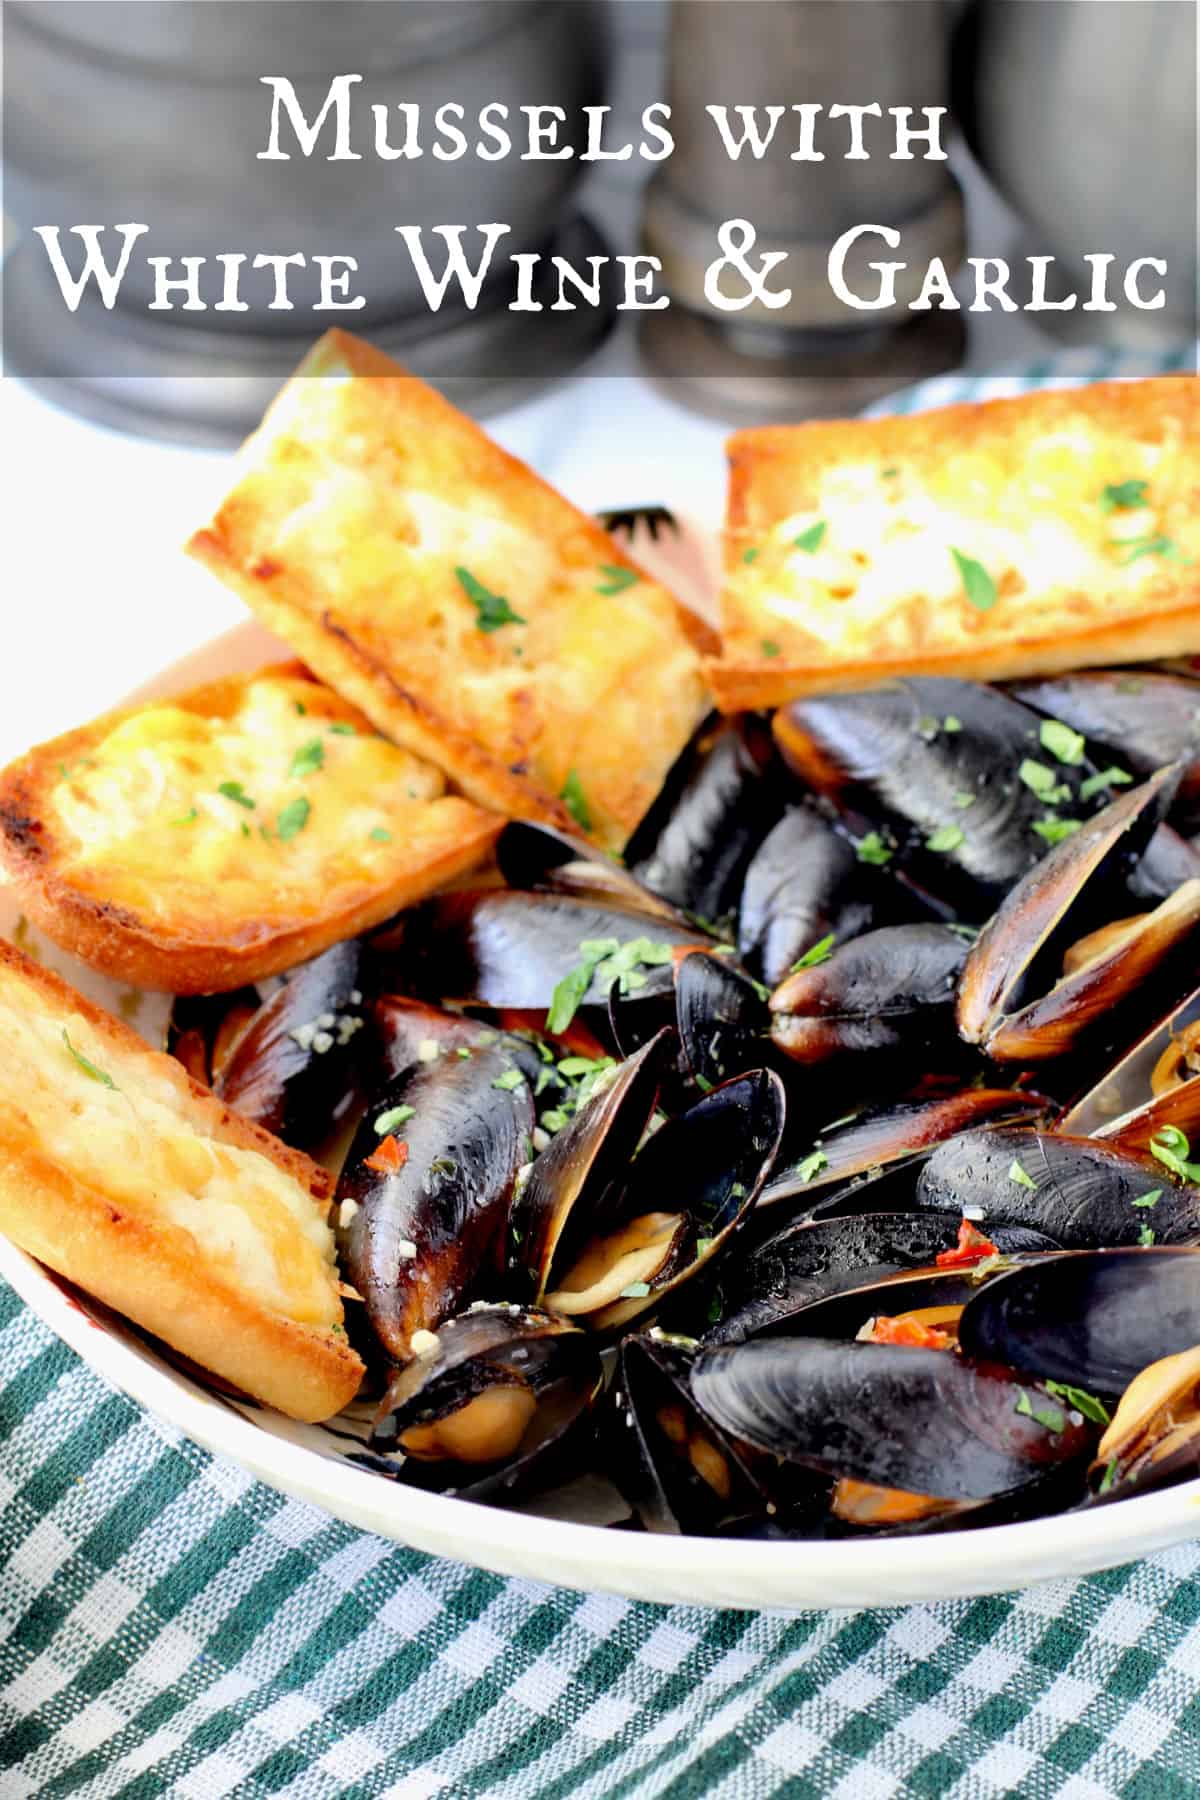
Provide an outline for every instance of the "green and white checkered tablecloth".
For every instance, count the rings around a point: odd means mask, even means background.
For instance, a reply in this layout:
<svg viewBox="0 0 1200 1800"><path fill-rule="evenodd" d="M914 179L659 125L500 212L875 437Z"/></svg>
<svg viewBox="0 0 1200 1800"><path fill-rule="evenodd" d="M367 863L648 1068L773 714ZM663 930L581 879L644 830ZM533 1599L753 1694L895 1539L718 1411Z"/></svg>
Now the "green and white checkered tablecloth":
<svg viewBox="0 0 1200 1800"><path fill-rule="evenodd" d="M1103 1575L1005 1597L885 1610L774 1616L644 1605L508 1580L398 1548L283 1498L196 1447L107 1387L0 1285L0 1800L286 1797L290 1800L641 1800L752 1800L781 1794L800 1800L987 1800L1011 1794L1038 1800L1200 1800L1200 1545L1189 1545ZM948 401L983 384L931 383L920 399Z"/></svg>

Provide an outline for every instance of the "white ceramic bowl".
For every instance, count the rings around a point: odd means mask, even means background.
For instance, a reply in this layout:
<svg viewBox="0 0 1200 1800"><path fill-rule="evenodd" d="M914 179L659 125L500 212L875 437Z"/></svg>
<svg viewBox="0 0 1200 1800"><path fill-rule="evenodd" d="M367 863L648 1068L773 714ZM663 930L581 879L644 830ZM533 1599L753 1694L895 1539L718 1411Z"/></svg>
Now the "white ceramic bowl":
<svg viewBox="0 0 1200 1800"><path fill-rule="evenodd" d="M527 1511L502 1510L410 1489L348 1461L362 1439L365 1419L354 1412L321 1426L301 1426L252 1403L223 1394L192 1370L0 1238L0 1272L42 1320L104 1378L213 1453L233 1459L272 1487L316 1505L352 1525L428 1552L509 1574L583 1590L608 1590L634 1599L755 1609L887 1605L993 1592L1113 1566L1200 1534L1200 1480L1098 1510L967 1532L864 1542L757 1542L640 1534ZM153 1041L161 1038L166 1004L160 997L123 995L22 923L9 895L0 888L0 934L14 936L88 994L128 1016ZM158 695L287 655L267 634L249 623L217 640L151 685Z"/></svg>

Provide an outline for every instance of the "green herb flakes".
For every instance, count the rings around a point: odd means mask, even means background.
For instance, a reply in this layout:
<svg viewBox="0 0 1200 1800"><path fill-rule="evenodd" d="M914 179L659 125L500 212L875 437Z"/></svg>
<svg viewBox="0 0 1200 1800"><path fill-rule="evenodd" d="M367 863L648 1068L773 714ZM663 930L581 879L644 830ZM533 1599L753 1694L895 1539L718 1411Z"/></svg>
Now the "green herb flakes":
<svg viewBox="0 0 1200 1800"><path fill-rule="evenodd" d="M1150 1209L1156 1206L1162 1195L1162 1189L1155 1189L1131 1201L1132 1206L1137 1209Z"/></svg>
<svg viewBox="0 0 1200 1800"><path fill-rule="evenodd" d="M620 1291L620 1298L626 1299L644 1298L650 1294L650 1285L644 1281L635 1281Z"/></svg>
<svg viewBox="0 0 1200 1800"><path fill-rule="evenodd" d="M1144 1225L1139 1229L1138 1242L1140 1247L1152 1247L1155 1243L1156 1239L1156 1235L1153 1229L1148 1225Z"/></svg>
<svg viewBox="0 0 1200 1800"><path fill-rule="evenodd" d="M877 866L885 866L892 858L894 851L884 841L878 832L872 831L855 841L855 854L860 862Z"/></svg>
<svg viewBox="0 0 1200 1800"><path fill-rule="evenodd" d="M793 546L807 553L815 553L825 538L827 531L827 522L822 520L817 522L793 540Z"/></svg>
<svg viewBox="0 0 1200 1800"><path fill-rule="evenodd" d="M506 597L494 593L479 581L465 567L459 566L455 569L456 577L466 596L477 611L477 628L483 633L491 633L510 623L525 624L526 620L514 611Z"/></svg>
<svg viewBox="0 0 1200 1800"><path fill-rule="evenodd" d="M1186 557L1178 545L1169 537L1157 535L1125 542L1115 547L1126 549L1128 553L1120 559L1122 566L1127 566L1146 556L1156 556L1166 560L1191 566L1193 559Z"/></svg>
<svg viewBox="0 0 1200 1800"><path fill-rule="evenodd" d="M758 558L761 553L760 548L756 547L749 547L743 552L741 560L744 565L752 564Z"/></svg>
<svg viewBox="0 0 1200 1800"><path fill-rule="evenodd" d="M61 1034L65 1047L78 1066L92 1079L109 1090L117 1091L117 1085L109 1075L92 1062L72 1044L67 1030L64 1026Z"/></svg>
<svg viewBox="0 0 1200 1800"><path fill-rule="evenodd" d="M1200 1166L1190 1161L1190 1146L1188 1138L1178 1127L1167 1125L1155 1133L1150 1142L1151 1155L1163 1166L1182 1180L1192 1184L1200 1184Z"/></svg>
<svg viewBox="0 0 1200 1800"><path fill-rule="evenodd" d="M829 960L836 943L835 935L830 933L811 946L792 966L790 973L818 966Z"/></svg>
<svg viewBox="0 0 1200 1800"><path fill-rule="evenodd" d="M610 597L622 592L638 582L639 576L636 571L622 565L608 564L599 564L600 573L605 577L604 582L597 585L596 591L603 595Z"/></svg>
<svg viewBox="0 0 1200 1800"><path fill-rule="evenodd" d="M329 724L328 729L329 733L334 735L351 736L357 735L357 727L349 721L336 721Z"/></svg>
<svg viewBox="0 0 1200 1800"><path fill-rule="evenodd" d="M959 790L953 794L953 803L958 810L965 810L975 804L976 794L965 790Z"/></svg>
<svg viewBox="0 0 1200 1800"><path fill-rule="evenodd" d="M1036 1192L1037 1185L1019 1161L1015 1159L1009 1164L1008 1175L1009 1182Z"/></svg>
<svg viewBox="0 0 1200 1800"><path fill-rule="evenodd" d="M392 833L381 827L375 827L369 834L370 841L378 843L388 843L392 842Z"/></svg>
<svg viewBox="0 0 1200 1800"><path fill-rule="evenodd" d="M1118 1459L1114 1457L1108 1461L1097 1491L1099 1495L1104 1495L1110 1490L1116 1481L1118 1470Z"/></svg>
<svg viewBox="0 0 1200 1800"><path fill-rule="evenodd" d="M1052 806L1061 801L1069 799L1071 791L1067 785L1060 783L1054 770L1047 765L1032 759L1024 759L1018 770L1019 779L1047 805Z"/></svg>
<svg viewBox="0 0 1200 1800"><path fill-rule="evenodd" d="M962 722L956 715L946 715L942 722L942 728L945 733L957 733L962 731Z"/></svg>
<svg viewBox="0 0 1200 1800"><path fill-rule="evenodd" d="M1061 1435L1065 1429L1067 1421L1064 1413L1061 1409L1053 1407L1034 1407L1028 1391L1022 1390L1018 1398L1015 1409L1018 1414L1031 1418L1045 1429L1056 1435Z"/></svg>
<svg viewBox="0 0 1200 1800"><path fill-rule="evenodd" d="M1077 820L1061 819L1052 813L1048 813L1032 823L1032 830L1048 844L1054 846L1078 832L1081 823Z"/></svg>
<svg viewBox="0 0 1200 1800"><path fill-rule="evenodd" d="M1086 747L1086 741L1083 735L1059 720L1049 719L1041 721L1039 736L1042 747L1060 763L1073 766L1082 763Z"/></svg>
<svg viewBox="0 0 1200 1800"><path fill-rule="evenodd" d="M1110 1423L1111 1415L1101 1400L1079 1388L1047 1380L1044 1385L1049 1392L1064 1400L1069 1407L1091 1422L1105 1426Z"/></svg>
<svg viewBox="0 0 1200 1800"><path fill-rule="evenodd" d="M220 795L247 809L254 809L255 801L247 795L241 782L230 780L221 783L217 790Z"/></svg>
<svg viewBox="0 0 1200 1800"><path fill-rule="evenodd" d="M760 650L764 657L773 659L778 657L781 653L781 647L777 642L767 639L763 639L760 643Z"/></svg>
<svg viewBox="0 0 1200 1800"><path fill-rule="evenodd" d="M828 1165L828 1157L822 1150L815 1150L802 1160L796 1167L796 1174L798 1179L806 1185L824 1168Z"/></svg>
<svg viewBox="0 0 1200 1800"><path fill-rule="evenodd" d="M713 1235L706 1237L699 1237L696 1242L696 1254L698 1258L703 1258L710 1252L717 1240Z"/></svg>
<svg viewBox="0 0 1200 1800"><path fill-rule="evenodd" d="M580 778L577 771L572 769L568 774L560 796L572 818L582 831L589 832L592 828L592 820Z"/></svg>
<svg viewBox="0 0 1200 1800"><path fill-rule="evenodd" d="M373 1127L375 1134L381 1137L387 1136L400 1126L415 1116L416 1109L410 1104L400 1104L384 1111L375 1119Z"/></svg>
<svg viewBox="0 0 1200 1800"><path fill-rule="evenodd" d="M929 851L937 853L949 853L961 847L965 841L965 833L958 825L947 825L938 829L926 839L926 847Z"/></svg>
<svg viewBox="0 0 1200 1800"><path fill-rule="evenodd" d="M183 826L194 822L199 816L197 808L193 806L188 813L170 821L172 826Z"/></svg>
<svg viewBox="0 0 1200 1800"><path fill-rule="evenodd" d="M995 605L999 597L995 581L983 565L957 549L951 551L958 569L966 599L978 611L988 611Z"/></svg>
<svg viewBox="0 0 1200 1800"><path fill-rule="evenodd" d="M1080 785L1079 794L1080 800L1086 802L1105 790L1112 787L1131 785L1133 776L1120 768L1110 767L1084 780Z"/></svg>
<svg viewBox="0 0 1200 1800"><path fill-rule="evenodd" d="M307 708L301 700L297 699L293 703L295 712L299 716L307 716Z"/></svg>
<svg viewBox="0 0 1200 1800"><path fill-rule="evenodd" d="M510 1092L514 1092L522 1086L525 1079L521 1070L515 1067L507 1070L493 1080L490 1085L496 1089Z"/></svg>
<svg viewBox="0 0 1200 1800"><path fill-rule="evenodd" d="M324 765L324 745L320 739L314 738L299 748L294 755L289 772L290 778L302 778L321 770Z"/></svg>
<svg viewBox="0 0 1200 1800"><path fill-rule="evenodd" d="M1147 499L1148 482L1144 480L1128 480L1120 483L1106 485L1102 490L1100 498L1100 508L1106 515L1119 510L1131 510L1146 507L1149 503Z"/></svg>
<svg viewBox="0 0 1200 1800"><path fill-rule="evenodd" d="M542 1128L551 1135L555 1134L568 1123L568 1114L564 1111L557 1109L551 1109L542 1114L539 1121Z"/></svg>
<svg viewBox="0 0 1200 1800"><path fill-rule="evenodd" d="M288 842L304 829L310 816L311 806L307 798L301 796L292 800L280 811L276 823L277 834L281 841Z"/></svg>
<svg viewBox="0 0 1200 1800"><path fill-rule="evenodd" d="M695 1084L704 1095L713 1092L714 1083L699 1071L696 1071L693 1077Z"/></svg>
<svg viewBox="0 0 1200 1800"><path fill-rule="evenodd" d="M655 943L646 936L622 944L615 938L582 941L580 947L581 961L555 986L545 1028L553 1037L566 1030L595 979L605 994L616 982L622 994L645 984L645 976L639 972L642 967L669 964L673 956L672 945L665 943Z"/></svg>

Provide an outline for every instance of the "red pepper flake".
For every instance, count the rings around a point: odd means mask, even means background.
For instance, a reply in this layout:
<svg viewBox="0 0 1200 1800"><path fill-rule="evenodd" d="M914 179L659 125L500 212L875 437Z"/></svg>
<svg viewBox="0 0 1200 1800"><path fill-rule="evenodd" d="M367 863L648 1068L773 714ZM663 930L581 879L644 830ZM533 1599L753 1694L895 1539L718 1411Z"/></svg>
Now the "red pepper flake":
<svg viewBox="0 0 1200 1800"><path fill-rule="evenodd" d="M998 1254L997 1246L970 1221L964 1217L960 1224L957 1243L953 1248L938 1254L935 1260L938 1267L947 1268L968 1266Z"/></svg>
<svg viewBox="0 0 1200 1800"><path fill-rule="evenodd" d="M909 1315L890 1316L882 1315L874 1318L870 1341L877 1344L887 1344L941 1350L953 1349L954 1340L951 1335L935 1327L929 1326Z"/></svg>
<svg viewBox="0 0 1200 1800"><path fill-rule="evenodd" d="M389 1133L381 1142L371 1155L364 1160L364 1167L382 1174L392 1174L398 1172L408 1160L408 1145Z"/></svg>

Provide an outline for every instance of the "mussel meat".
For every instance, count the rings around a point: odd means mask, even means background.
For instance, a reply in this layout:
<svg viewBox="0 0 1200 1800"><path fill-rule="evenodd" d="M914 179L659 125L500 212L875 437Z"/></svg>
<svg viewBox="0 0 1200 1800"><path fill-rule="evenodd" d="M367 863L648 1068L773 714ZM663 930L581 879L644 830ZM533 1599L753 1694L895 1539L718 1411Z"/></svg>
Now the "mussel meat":
<svg viewBox="0 0 1200 1800"><path fill-rule="evenodd" d="M1100 1443L1090 1476L1096 1504L1122 1499L1134 1493L1148 1492L1200 1475L1200 1344L1158 1361L1139 1373L1126 1389Z"/></svg>

